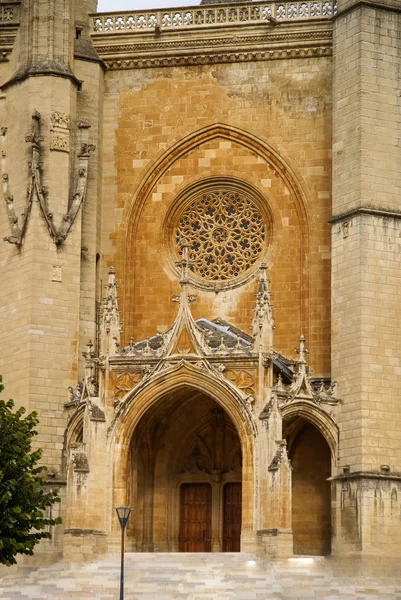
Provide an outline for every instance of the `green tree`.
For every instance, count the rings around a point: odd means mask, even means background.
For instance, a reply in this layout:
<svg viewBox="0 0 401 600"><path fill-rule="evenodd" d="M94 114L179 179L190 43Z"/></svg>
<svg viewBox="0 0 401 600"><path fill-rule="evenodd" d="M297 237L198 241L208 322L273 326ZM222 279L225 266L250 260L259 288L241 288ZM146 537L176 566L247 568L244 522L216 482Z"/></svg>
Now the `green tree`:
<svg viewBox="0 0 401 600"><path fill-rule="evenodd" d="M34 547L42 538L51 538L51 533L43 530L48 526L60 523L61 519L44 518L46 509L56 502L60 501L57 491L44 492L44 485L47 481L46 474L46 467L37 465L42 455L42 449L32 451L31 447L32 439L38 432L34 430L38 422L37 412L33 412L23 417L26 411L22 407L14 412L14 400L0 400L0 563L7 565L16 564L16 554L32 555ZM0 393L4 389L0 375Z"/></svg>

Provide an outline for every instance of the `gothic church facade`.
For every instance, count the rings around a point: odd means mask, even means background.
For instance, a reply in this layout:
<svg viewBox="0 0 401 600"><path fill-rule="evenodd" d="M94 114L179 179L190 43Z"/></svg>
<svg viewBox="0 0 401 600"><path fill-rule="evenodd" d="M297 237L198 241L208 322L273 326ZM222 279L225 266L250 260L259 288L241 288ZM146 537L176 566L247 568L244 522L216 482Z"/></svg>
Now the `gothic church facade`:
<svg viewBox="0 0 401 600"><path fill-rule="evenodd" d="M304 0L210 3L187 8L96 14L96 1L5 0L0 6L1 237L0 258L2 284L0 367L8 395L41 417L37 444L43 448L50 487L60 488L62 524L38 551L39 559L85 560L118 549L119 529L114 507L125 504L134 508L127 531L127 548L139 552L204 552L247 551L267 557L338 554L395 554L401 552L401 271L400 128L401 8L399 0Z"/></svg>

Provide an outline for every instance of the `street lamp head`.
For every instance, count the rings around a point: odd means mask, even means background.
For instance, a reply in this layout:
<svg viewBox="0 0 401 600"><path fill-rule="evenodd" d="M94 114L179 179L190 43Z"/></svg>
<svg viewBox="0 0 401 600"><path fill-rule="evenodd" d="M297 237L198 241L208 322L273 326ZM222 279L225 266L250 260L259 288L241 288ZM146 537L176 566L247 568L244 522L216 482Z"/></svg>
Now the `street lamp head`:
<svg viewBox="0 0 401 600"><path fill-rule="evenodd" d="M128 507L121 506L116 508L117 515L120 523L121 529L124 530L126 525L132 509Z"/></svg>

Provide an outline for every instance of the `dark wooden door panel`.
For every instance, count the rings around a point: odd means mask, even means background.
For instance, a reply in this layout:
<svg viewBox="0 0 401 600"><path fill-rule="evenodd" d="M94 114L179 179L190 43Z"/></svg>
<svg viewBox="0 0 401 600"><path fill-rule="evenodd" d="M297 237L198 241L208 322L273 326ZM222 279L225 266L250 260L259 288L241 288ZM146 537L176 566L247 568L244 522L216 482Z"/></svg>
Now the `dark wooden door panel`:
<svg viewBox="0 0 401 600"><path fill-rule="evenodd" d="M241 526L242 518L242 483L229 483L224 487L223 540L223 551L228 552L240 552L240 547Z"/></svg>
<svg viewBox="0 0 401 600"><path fill-rule="evenodd" d="M181 486L180 491L180 527L179 550L183 552L211 552L211 527L212 505L212 490L210 484L186 484Z"/></svg>

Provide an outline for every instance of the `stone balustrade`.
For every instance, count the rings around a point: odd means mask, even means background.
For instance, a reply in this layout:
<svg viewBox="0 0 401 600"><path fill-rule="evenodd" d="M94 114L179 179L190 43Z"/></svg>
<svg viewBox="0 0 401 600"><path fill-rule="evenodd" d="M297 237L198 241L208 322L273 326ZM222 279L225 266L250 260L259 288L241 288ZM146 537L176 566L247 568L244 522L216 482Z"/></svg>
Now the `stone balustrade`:
<svg viewBox="0 0 401 600"><path fill-rule="evenodd" d="M306 21L324 19L330 19L336 14L337 6L336 0L310 0L297 2L261 2L220 5L222 4L144 11L130 11L115 13L105 13L92 15L92 25L94 33L118 33L131 32L143 33L148 29L175 30L245 24L256 24L262 22L274 22L272 23Z"/></svg>

